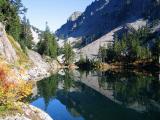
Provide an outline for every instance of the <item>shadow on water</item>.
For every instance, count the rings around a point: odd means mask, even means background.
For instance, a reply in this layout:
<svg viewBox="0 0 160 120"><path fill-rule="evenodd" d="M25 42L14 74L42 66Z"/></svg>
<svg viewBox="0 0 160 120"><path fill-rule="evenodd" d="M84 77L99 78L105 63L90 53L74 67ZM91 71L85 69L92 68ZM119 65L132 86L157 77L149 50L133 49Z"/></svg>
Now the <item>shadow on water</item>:
<svg viewBox="0 0 160 120"><path fill-rule="evenodd" d="M65 70L63 75L57 74L43 80L37 82L37 95L32 97L32 105L36 106L45 111L52 117L56 120L118 120L160 120L160 82L158 76L150 74L150 75L141 73L137 73L129 71L108 71L104 72L98 71L87 71L89 72L81 71L67 71Z"/></svg>

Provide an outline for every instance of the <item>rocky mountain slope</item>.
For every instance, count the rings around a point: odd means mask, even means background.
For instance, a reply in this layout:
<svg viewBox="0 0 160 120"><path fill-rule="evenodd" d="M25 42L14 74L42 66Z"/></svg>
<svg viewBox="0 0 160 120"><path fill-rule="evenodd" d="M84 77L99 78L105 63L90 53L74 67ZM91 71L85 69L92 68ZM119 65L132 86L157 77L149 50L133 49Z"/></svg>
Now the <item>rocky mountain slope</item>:
<svg viewBox="0 0 160 120"><path fill-rule="evenodd" d="M75 21L69 20L59 29L56 31L56 35L61 39L63 39L69 41L71 40L71 43L76 43L73 45L78 44L79 49L80 48L77 53L82 53L83 55L88 57L91 58L95 57L98 53L99 47L100 46L108 45L109 41L113 41L115 35L122 35L125 30L135 29L136 30L143 26L149 25L151 21L160 17L159 13L157 12L160 8L158 7L160 3L160 1L159 0L153 1L155 0L95 0L92 4L88 6L84 12L79 16L75 19L73 20ZM155 14L156 12L157 16L155 17L154 13ZM60 40L60 43L63 43L62 40ZM154 6L156 2L157 6Z"/></svg>
<svg viewBox="0 0 160 120"><path fill-rule="evenodd" d="M83 47L79 49L78 49L77 53L83 55L83 56L87 56L88 58L93 59L97 57L99 51L99 47L102 46L107 48L109 46L113 44L115 35L119 34L120 35L125 29L130 30L137 30L142 27L146 25L147 23L148 22L142 19L140 19L136 21L131 23L127 23L122 26L120 26L112 30L98 39Z"/></svg>
<svg viewBox="0 0 160 120"><path fill-rule="evenodd" d="M72 37L86 37L89 39L96 39L107 33L126 22L132 22L138 19L143 17L143 14L147 8L150 2L150 0L95 0L92 4L88 6L84 12L79 16L79 13L75 13L78 17L73 21L70 19L68 20L66 24L64 24L61 28L56 31L56 35L59 37L67 38Z"/></svg>

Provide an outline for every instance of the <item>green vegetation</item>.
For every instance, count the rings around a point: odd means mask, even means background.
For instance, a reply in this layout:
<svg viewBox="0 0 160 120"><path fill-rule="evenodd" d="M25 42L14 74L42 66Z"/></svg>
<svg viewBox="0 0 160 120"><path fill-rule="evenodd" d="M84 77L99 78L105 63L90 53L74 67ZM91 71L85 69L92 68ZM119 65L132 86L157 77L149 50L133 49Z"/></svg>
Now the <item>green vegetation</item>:
<svg viewBox="0 0 160 120"><path fill-rule="evenodd" d="M17 61L21 64L22 63L26 63L28 61L28 57L21 48L18 44L14 39L12 36L8 35L8 38L15 50L17 55L19 56L19 61Z"/></svg>
<svg viewBox="0 0 160 120"><path fill-rule="evenodd" d="M100 46L99 50L98 57L101 62L105 62L106 52L107 52L105 47L104 46Z"/></svg>
<svg viewBox="0 0 160 120"><path fill-rule="evenodd" d="M88 59L87 56L85 59L81 53L80 58L80 60L75 64L82 70L89 70L87 71L91 70L97 66L95 65L99 62L97 60L97 62L93 60Z"/></svg>
<svg viewBox="0 0 160 120"><path fill-rule="evenodd" d="M50 30L47 24L46 25L46 29L43 34L42 33L41 39L37 46L38 50L37 51L42 55L46 55L51 57L54 58L57 56L57 50L58 46L54 36L50 31Z"/></svg>
<svg viewBox="0 0 160 120"><path fill-rule="evenodd" d="M22 21L19 16L20 14L24 16L27 10L23 5L21 1L22 0L1 0L0 3L0 22L2 22L5 26L6 27L6 31L9 35L13 36L14 39L19 42L23 50L25 51L27 47L31 49L32 47L32 42L31 44L32 37L30 29L30 25L28 20L24 17L24 18Z"/></svg>
<svg viewBox="0 0 160 120"><path fill-rule="evenodd" d="M21 45L22 49L26 49L24 48L26 47L30 49L32 49L33 42L32 41L33 39L31 29L30 30L31 27L28 18L27 20L25 16L24 16L22 21L21 28L20 41L19 41Z"/></svg>
<svg viewBox="0 0 160 120"><path fill-rule="evenodd" d="M10 42L15 50L19 59L14 64L6 63L5 59L0 59L0 115L6 115L8 112L15 113L19 110L20 107L19 102L24 102L28 95L30 95L32 91L32 83L27 82L21 79L14 73L13 66L15 67L15 66L19 68L17 72L18 72L23 76L25 69L26 68L22 68L21 63L26 63L28 62L28 58L26 54L24 53L27 47L31 49L31 39L32 39L29 22L25 19L21 20L19 14L24 15L26 11L26 9L21 2L21 0L0 0L0 21L5 27L5 29L7 33L4 33L8 38Z"/></svg>
<svg viewBox="0 0 160 120"><path fill-rule="evenodd" d="M74 60L75 54L72 47L70 43L65 42L64 47L64 52L65 64L70 65L68 64L72 64Z"/></svg>
<svg viewBox="0 0 160 120"><path fill-rule="evenodd" d="M101 61L102 62L113 63L117 62L124 63L129 64L127 63L140 62L153 62L157 63L160 55L159 56L159 52L158 52L160 48L159 44L159 39L158 35L154 34L155 33L150 33L149 29L147 27L143 27L145 28L142 28L137 31L135 31L131 33L124 34L122 38L118 39L120 38L115 37L115 41L114 44L107 49L104 48L106 47L100 47L99 52L99 58ZM151 45L152 43L152 47Z"/></svg>
<svg viewBox="0 0 160 120"><path fill-rule="evenodd" d="M96 68L102 65L103 66L102 62L103 63L107 63L114 66L115 65L120 65L124 67L136 66L148 68L146 66L153 65L155 66L155 70L159 70L156 68L158 68L160 53L160 40L159 33L155 32L151 32L151 28L147 27L143 27L138 30L137 31L133 29L133 30L124 34L120 37L116 36L114 38L114 43L107 46L100 46L98 54L97 59L93 60L95 59L89 60L88 58L84 59L85 58L81 55L80 54L80 59L78 63L76 64L82 69L86 69L86 70L90 69L94 69L96 66Z"/></svg>

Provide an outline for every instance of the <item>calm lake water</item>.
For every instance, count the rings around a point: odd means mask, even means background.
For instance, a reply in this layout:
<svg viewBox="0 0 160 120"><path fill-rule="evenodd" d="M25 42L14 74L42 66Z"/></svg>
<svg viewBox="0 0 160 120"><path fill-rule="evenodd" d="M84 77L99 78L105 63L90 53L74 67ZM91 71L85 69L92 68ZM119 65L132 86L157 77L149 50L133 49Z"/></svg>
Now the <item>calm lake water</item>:
<svg viewBox="0 0 160 120"><path fill-rule="evenodd" d="M116 72L110 71L103 72L91 71L85 72L75 71L69 72L71 71L62 71L50 77L45 79L38 82L34 89L35 92L31 100L31 104L45 111L55 120L160 120L160 81L158 75L144 73L125 71L120 71Z"/></svg>

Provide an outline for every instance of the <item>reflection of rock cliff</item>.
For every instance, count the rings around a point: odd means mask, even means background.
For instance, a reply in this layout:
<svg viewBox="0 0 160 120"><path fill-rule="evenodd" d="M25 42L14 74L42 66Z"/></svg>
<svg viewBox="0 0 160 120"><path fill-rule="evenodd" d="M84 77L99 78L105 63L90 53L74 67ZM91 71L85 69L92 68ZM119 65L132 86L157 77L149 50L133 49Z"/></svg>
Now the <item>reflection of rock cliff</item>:
<svg viewBox="0 0 160 120"><path fill-rule="evenodd" d="M133 120L131 119L135 120L138 115L140 119L142 116L144 116L139 113L130 109L125 109L127 108L120 106L122 105L117 104L110 100L104 97L97 92L96 92L91 88L83 84L79 84L83 87L81 87L81 91L76 91L68 92L58 91L57 94L57 99L61 101L63 105L65 105L72 115L76 116L80 114L80 115L82 115L84 119L88 120L103 120L106 118L113 120L117 120L117 118L122 119ZM116 116L112 113L117 113ZM76 114L75 112L76 110ZM78 112L79 114L77 114ZM121 114L118 114L119 113Z"/></svg>
<svg viewBox="0 0 160 120"><path fill-rule="evenodd" d="M81 77L79 72L78 74L78 71L74 71L76 72L75 75L75 80L77 80L83 83L89 87L95 90L111 100L117 103L122 104L122 103L114 98L114 93L113 89L108 89L108 85L107 82L106 82L104 87L103 87L100 85L98 79L99 81L99 78L97 74L97 72L93 73L89 72L88 74L83 74Z"/></svg>
<svg viewBox="0 0 160 120"><path fill-rule="evenodd" d="M119 104L126 104L127 107L140 112L145 111L147 111L148 108L146 104L141 104L141 102L137 101L138 98L134 101L131 100L131 101L127 103L122 103L128 101L124 101L120 99L119 99L117 94L119 94L118 87L125 87L125 83L121 82L124 80L124 81L129 79L124 77L124 76L121 78L117 78L116 76L112 78L112 76L111 75L108 79L109 81L113 79L112 84L106 81L107 80L107 76L103 76L100 71L100 73L94 72L90 72L82 74L81 75L78 71L74 71L74 79L79 81L89 87L98 92L112 101ZM136 78L137 80L137 82L141 82L135 84L141 84L143 85L145 83L146 85L145 86L140 86L143 87L141 88L149 86L151 83L152 77L149 81L149 77L146 79L145 79L145 76L142 80L140 76L138 77L139 76L134 76L136 81ZM149 102L150 100L150 105L160 110L158 106L152 101L155 101L150 99L152 98L148 98ZM133 87L129 89L133 90L132 89L136 89L136 86L133 85ZM117 80L118 80L117 83L115 83L113 81L116 81ZM148 83L144 82L147 80ZM121 86L117 85L120 84ZM137 77L139 78L138 80L137 78ZM130 97L132 96L127 96ZM143 99L142 101L144 102ZM126 90L125 92L127 92ZM121 96L122 98L122 95Z"/></svg>

